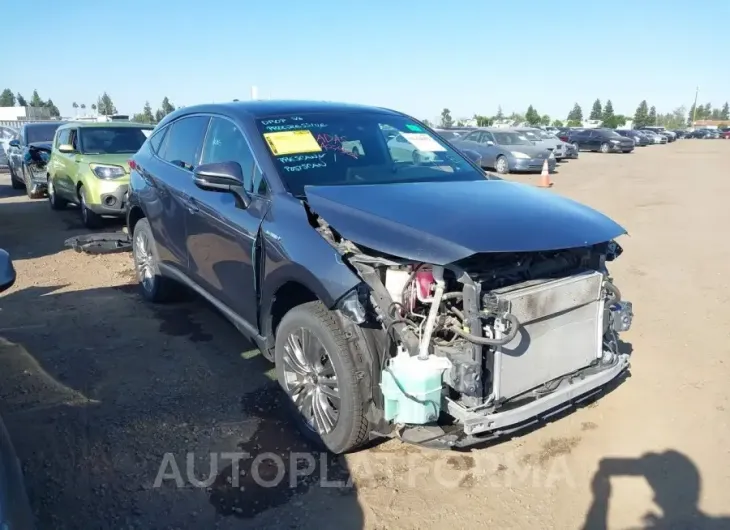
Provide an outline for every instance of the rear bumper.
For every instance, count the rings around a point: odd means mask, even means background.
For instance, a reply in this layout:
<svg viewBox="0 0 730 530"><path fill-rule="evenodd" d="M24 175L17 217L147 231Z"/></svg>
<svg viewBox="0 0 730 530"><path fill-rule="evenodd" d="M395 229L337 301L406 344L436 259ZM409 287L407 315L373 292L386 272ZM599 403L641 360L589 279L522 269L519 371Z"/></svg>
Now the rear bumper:
<svg viewBox="0 0 730 530"><path fill-rule="evenodd" d="M559 413L568 407L592 396L606 385L623 374L630 366L629 355L623 354L616 357L614 364L602 369L596 368L593 373L586 369L586 373L577 375L574 380L565 380L556 390L549 394L531 401L524 405L511 408L504 411L487 412L470 410L466 409L454 401L448 400L446 404L447 412L459 421L463 428L464 434L468 436L483 435L498 436L507 432L526 427L525 423L535 422Z"/></svg>

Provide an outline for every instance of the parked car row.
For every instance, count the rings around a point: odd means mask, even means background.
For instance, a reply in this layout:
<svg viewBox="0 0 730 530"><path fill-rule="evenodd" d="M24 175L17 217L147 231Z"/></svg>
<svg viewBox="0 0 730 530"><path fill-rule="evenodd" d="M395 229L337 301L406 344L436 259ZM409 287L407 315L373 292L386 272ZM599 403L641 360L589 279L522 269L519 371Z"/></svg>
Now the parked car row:
<svg viewBox="0 0 730 530"><path fill-rule="evenodd" d="M200 294L255 343L264 357L272 362L296 425L315 442L336 453L353 450L374 437L389 436L446 447L461 447L515 431L561 410L619 377L628 368L629 354L619 347L619 335L630 327L634 311L614 285L606 266L623 252L616 240L627 231L603 214L545 190L506 180L484 171L539 170L545 162L554 170L557 150L564 158L578 154L549 134L531 130L469 129L448 140L411 116L386 109L321 102L248 101L184 107L165 117L154 129L138 124L59 123L50 139L45 188L53 210L77 203L88 226L94 214L123 213L132 245L132 258L143 299L163 304L184 286ZM35 132L26 129L22 148L39 143Z"/></svg>

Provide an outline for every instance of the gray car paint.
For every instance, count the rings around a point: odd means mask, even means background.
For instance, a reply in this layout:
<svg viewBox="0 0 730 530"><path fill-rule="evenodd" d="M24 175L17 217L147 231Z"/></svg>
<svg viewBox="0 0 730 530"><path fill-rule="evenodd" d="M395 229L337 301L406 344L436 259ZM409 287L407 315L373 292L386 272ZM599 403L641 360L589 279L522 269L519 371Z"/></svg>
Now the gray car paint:
<svg viewBox="0 0 730 530"><path fill-rule="evenodd" d="M546 157L548 153L545 148L533 145L525 145L505 146L497 144L493 145L489 145L472 141L464 138L452 139L451 143L460 149L465 149L477 152L482 158L482 165L485 167L494 168L498 157L501 156L512 157L511 152L521 152L533 158ZM509 131L509 129L479 128L474 131L502 132Z"/></svg>

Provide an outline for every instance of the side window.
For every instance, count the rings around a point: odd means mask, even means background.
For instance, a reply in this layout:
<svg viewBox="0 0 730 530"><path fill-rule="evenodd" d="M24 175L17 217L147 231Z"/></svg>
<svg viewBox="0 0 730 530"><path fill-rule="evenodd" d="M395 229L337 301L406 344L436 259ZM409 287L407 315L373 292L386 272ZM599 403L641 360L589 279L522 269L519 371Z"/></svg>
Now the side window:
<svg viewBox="0 0 730 530"><path fill-rule="evenodd" d="M72 129L74 130L69 130L69 142L72 146L75 151L79 151L78 144L78 130Z"/></svg>
<svg viewBox="0 0 730 530"><path fill-rule="evenodd" d="M206 137L201 163L229 162L234 161L240 163L244 179L244 187L249 193L253 191L254 158L243 134L239 128L232 122L223 118L213 117L210 122L208 133Z"/></svg>
<svg viewBox="0 0 730 530"><path fill-rule="evenodd" d="M194 117L183 118L170 125L171 129L167 134L166 145L163 151L165 151L158 154L165 160L173 164L190 171L194 169L200 158L203 140L208 124L209 118L204 116L192 116Z"/></svg>
<svg viewBox="0 0 730 530"><path fill-rule="evenodd" d="M489 141L496 143L495 139L492 134L493 133L487 132L483 132L482 139L483 143L485 143L485 144Z"/></svg>
<svg viewBox="0 0 730 530"><path fill-rule="evenodd" d="M68 129L64 129L59 132L57 138L56 147L61 146L59 145L69 144L70 130Z"/></svg>
<svg viewBox="0 0 730 530"><path fill-rule="evenodd" d="M478 142L480 137L481 133L480 131L475 131L470 133L464 137L464 140L476 142Z"/></svg>
<svg viewBox="0 0 730 530"><path fill-rule="evenodd" d="M268 187L266 181L263 177L263 175L257 166L254 163L254 169L252 182L253 186L252 192L261 195L266 195L268 191Z"/></svg>
<svg viewBox="0 0 730 530"><path fill-rule="evenodd" d="M169 129L169 127L166 127L156 132L151 137L149 141L152 151L156 154L160 154L160 147L161 147Z"/></svg>

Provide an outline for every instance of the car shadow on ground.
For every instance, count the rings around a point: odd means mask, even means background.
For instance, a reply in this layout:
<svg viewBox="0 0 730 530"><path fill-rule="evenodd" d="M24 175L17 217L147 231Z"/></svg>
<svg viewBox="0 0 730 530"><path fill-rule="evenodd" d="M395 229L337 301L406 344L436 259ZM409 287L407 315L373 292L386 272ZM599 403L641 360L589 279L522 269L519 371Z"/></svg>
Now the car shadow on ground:
<svg viewBox="0 0 730 530"><path fill-rule="evenodd" d="M730 517L724 516L715 517L703 513L698 506L701 489L701 476L699 470L692 460L677 450L668 450L660 453L647 453L637 458L604 458L600 462L591 484L593 500L586 517L583 530L602 530L608 528L608 514L612 490L611 477L644 477L653 491L655 504L661 509L661 514L649 512L643 517L644 529L670 529L717 530L730 528Z"/></svg>
<svg viewBox="0 0 730 530"><path fill-rule="evenodd" d="M62 211L51 211L47 199L21 200L12 200L16 197L23 199L25 195L25 190L14 190L8 185L0 185L0 222L3 228L1 245L12 257L14 261L37 258L55 254L65 249L65 239L92 232L83 226L78 208L72 204ZM122 219L103 218L103 224L98 231L111 232L120 231L125 223ZM57 237L47 237L50 230Z"/></svg>
<svg viewBox="0 0 730 530"><path fill-rule="evenodd" d="M122 528L305 528L353 530L363 528L363 516L345 459L325 453L298 432L290 420L288 402L274 381L270 364L225 320L197 297L172 306L154 306L142 302L135 284L68 292L68 286L13 288L0 297L0 409L21 460L38 525L53 529Z"/></svg>

